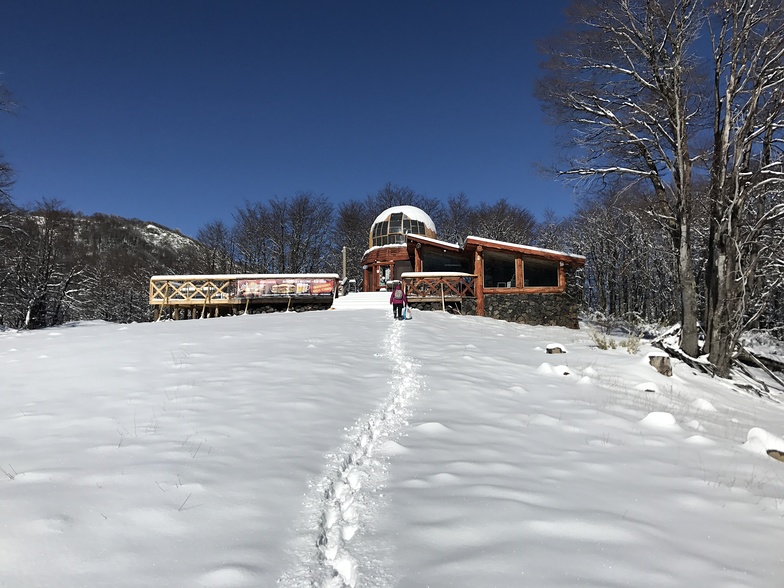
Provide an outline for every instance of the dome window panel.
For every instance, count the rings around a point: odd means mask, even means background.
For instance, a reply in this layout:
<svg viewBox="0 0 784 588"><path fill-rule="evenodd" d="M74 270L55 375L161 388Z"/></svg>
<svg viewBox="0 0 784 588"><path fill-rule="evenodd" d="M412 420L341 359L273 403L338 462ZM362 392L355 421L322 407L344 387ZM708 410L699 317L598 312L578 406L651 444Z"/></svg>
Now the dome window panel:
<svg viewBox="0 0 784 588"><path fill-rule="evenodd" d="M390 215L388 232L391 234L396 233L402 233L403 213L394 213Z"/></svg>

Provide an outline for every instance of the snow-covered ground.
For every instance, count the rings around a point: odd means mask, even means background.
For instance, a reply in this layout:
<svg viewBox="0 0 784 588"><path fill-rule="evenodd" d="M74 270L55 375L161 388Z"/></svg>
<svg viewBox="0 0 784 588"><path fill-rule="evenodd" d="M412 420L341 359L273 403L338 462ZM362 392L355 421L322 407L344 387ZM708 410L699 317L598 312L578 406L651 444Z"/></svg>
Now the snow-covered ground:
<svg viewBox="0 0 784 588"><path fill-rule="evenodd" d="M580 586L593 587L662 586L781 587L784 576L784 464L765 455L766 448L784 449L784 413L780 404L755 398L676 363L673 377L662 376L647 364L645 345L635 356L622 349L598 350L588 331L518 325L482 318L415 312L411 321L395 321L381 294L368 309L354 293L337 310L128 325L84 323L36 332L0 332L0 587L36 587L403 587ZM546 354L547 346L564 348L565 354Z"/></svg>

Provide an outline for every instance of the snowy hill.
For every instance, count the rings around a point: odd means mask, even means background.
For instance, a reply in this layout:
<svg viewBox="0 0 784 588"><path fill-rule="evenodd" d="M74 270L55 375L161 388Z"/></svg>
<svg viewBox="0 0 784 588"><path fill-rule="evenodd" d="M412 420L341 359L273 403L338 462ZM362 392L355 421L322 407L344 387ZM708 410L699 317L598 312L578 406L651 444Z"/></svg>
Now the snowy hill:
<svg viewBox="0 0 784 588"><path fill-rule="evenodd" d="M0 331L0 521L0 586L227 587L303 587L656 586L779 587L784 569L778 541L784 531L784 464L767 457L764 450L782 444L782 405L745 396L728 383L703 377L678 364L671 379L656 373L641 353L597 349L586 331L526 326L480 318L416 312L412 321L393 321L387 304L374 307L131 325L90 322L31 332ZM567 351L559 356L545 352L555 342Z"/></svg>

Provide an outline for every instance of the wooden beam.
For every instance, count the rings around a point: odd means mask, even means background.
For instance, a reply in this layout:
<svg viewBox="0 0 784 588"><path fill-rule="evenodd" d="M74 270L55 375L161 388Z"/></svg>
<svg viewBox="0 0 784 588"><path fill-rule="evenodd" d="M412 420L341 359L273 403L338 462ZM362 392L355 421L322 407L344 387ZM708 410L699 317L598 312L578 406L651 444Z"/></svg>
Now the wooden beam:
<svg viewBox="0 0 784 588"><path fill-rule="evenodd" d="M475 253L474 263L475 285L475 292L477 303L477 316L484 316L484 273L483 250L482 246L477 246Z"/></svg>

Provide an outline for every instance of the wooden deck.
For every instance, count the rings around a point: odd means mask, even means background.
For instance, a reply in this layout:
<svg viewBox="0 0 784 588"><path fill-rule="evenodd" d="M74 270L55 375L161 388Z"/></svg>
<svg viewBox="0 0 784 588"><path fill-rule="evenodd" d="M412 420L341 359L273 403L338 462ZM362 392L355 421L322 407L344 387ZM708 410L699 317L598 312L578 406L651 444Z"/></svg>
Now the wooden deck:
<svg viewBox="0 0 784 588"><path fill-rule="evenodd" d="M150 279L149 304L155 308L154 317L156 321L166 314L174 319L185 318L204 318L258 311L283 310L299 306L308 305L330 307L337 293L340 278L337 274L234 274L230 275L174 275L154 276ZM462 273L409 272L401 276L410 303L425 302L458 303L467 298L476 298L475 275Z"/></svg>
<svg viewBox="0 0 784 588"><path fill-rule="evenodd" d="M252 311L260 306L271 306L289 308L293 305L318 304L330 305L336 294L339 280L338 274L229 274L225 275L174 275L154 276L150 279L149 304L155 308L155 320L159 319L164 309L168 310L173 318L194 318Z"/></svg>

